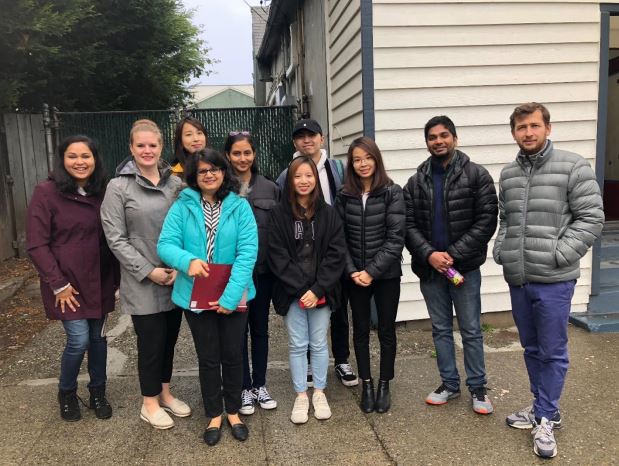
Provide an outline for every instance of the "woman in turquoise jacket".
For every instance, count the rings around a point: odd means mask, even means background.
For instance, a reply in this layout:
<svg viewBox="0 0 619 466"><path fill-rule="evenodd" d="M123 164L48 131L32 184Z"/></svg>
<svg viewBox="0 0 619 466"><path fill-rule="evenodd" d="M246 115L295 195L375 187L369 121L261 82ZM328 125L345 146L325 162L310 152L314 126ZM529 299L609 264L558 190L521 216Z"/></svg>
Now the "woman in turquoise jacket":
<svg viewBox="0 0 619 466"><path fill-rule="evenodd" d="M257 226L250 206L247 200L238 196L239 184L224 157L215 150L205 149L196 153L186 166L185 177L188 187L183 190L167 214L158 243L158 254L164 262L178 271L172 294L172 301L185 310L185 315L192 333L199 362L200 383L206 416L210 419L203 440L211 446L219 442L224 404L228 422L236 439L242 441L248 438L248 429L239 417L243 372L242 350L248 313L235 310L244 296L249 300L255 296L252 274L258 251ZM212 303L215 309L201 311L189 310L194 277L208 277L208 263L232 265L231 276L218 302Z"/></svg>

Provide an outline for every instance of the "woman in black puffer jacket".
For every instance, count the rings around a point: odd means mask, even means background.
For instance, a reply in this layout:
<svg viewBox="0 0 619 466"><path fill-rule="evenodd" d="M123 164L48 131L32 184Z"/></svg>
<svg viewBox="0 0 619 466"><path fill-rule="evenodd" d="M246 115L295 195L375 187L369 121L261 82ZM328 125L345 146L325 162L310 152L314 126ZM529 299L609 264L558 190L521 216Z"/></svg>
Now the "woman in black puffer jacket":
<svg viewBox="0 0 619 466"><path fill-rule="evenodd" d="M362 387L361 409L365 412L387 412L390 406L389 381L393 378L396 349L395 323L400 293L401 261L405 231L405 206L402 189L387 176L379 149L371 138L362 137L353 141L348 151L345 184L336 199L335 206L343 220L347 244L346 275L353 320L353 340ZM370 303L373 295L378 309L378 333L381 347L380 378L376 398L370 370L369 341L370 329Z"/></svg>

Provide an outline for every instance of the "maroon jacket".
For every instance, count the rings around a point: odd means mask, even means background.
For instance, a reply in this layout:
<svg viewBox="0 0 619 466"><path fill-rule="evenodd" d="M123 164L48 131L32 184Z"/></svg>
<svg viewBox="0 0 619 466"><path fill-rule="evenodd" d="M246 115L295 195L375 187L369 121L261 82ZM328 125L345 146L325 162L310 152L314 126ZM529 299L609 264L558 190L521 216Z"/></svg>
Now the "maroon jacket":
<svg viewBox="0 0 619 466"><path fill-rule="evenodd" d="M42 298L47 317L55 320L97 319L114 310L115 302L114 293L118 286L119 279L118 264L108 247L102 230L100 218L100 208L103 198L103 194L96 196L82 196L78 194L66 194L58 192L54 180L47 180L36 186L30 203L28 207L26 228L27 250L39 273ZM54 289L58 289L70 283L79 293L76 297L80 305L76 313L66 307L64 315L55 304Z"/></svg>

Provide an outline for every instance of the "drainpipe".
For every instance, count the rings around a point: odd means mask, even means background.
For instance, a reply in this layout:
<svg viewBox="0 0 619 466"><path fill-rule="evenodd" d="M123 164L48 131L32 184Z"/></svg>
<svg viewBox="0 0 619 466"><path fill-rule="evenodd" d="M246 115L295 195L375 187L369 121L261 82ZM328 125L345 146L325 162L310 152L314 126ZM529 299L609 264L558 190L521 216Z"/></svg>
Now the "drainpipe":
<svg viewBox="0 0 619 466"><path fill-rule="evenodd" d="M53 168L53 164L54 152L52 132L52 123L49 105L47 104L43 104L43 121L44 127L45 141L47 156L48 172L51 172Z"/></svg>
<svg viewBox="0 0 619 466"><path fill-rule="evenodd" d="M304 31L304 21L303 6L301 5L298 9L297 19L298 25L297 31L298 55L299 65L298 74L300 93L300 112L301 118L310 118L309 96L307 95L305 77L305 54Z"/></svg>

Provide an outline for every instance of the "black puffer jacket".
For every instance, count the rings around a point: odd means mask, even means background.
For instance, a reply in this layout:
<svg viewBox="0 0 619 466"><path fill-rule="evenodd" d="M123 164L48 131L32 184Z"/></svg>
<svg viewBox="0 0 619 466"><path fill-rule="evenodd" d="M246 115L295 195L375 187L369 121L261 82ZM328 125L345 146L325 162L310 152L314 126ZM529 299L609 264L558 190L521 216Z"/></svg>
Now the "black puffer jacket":
<svg viewBox="0 0 619 466"><path fill-rule="evenodd" d="M269 216L272 208L278 204L279 200L279 189L276 183L258 174L252 174L247 198L252 208L258 228L259 244L258 257L255 265L254 272L258 274L264 274L268 269L267 261L268 241Z"/></svg>
<svg viewBox="0 0 619 466"><path fill-rule="evenodd" d="M485 168L471 161L466 154L458 151L452 168L447 174L444 190L444 210L447 216L449 243L447 252L454 260L454 268L463 273L479 268L485 261L487 253L487 244L496 230L498 209L496 192L492 178ZM434 211L433 186L430 157L418 167L417 173L409 179L404 189L406 205L406 246L412 257L412 271L422 279L430 278L435 271L426 260L436 250L430 243Z"/></svg>
<svg viewBox="0 0 619 466"><path fill-rule="evenodd" d="M342 295L340 280L344 267L346 244L341 220L334 208L319 199L314 217L314 263L316 267L315 273L310 276L303 271L297 253L295 239L295 218L284 194L280 203L271 210L270 216L268 261L269 267L275 277L272 299L275 310L279 315L286 315L293 300L298 299L310 289L318 298L325 296L328 304L332 311L341 307Z"/></svg>
<svg viewBox="0 0 619 466"><path fill-rule="evenodd" d="M401 256L404 245L405 225L405 206L402 188L394 183L369 194L364 210L361 197L341 191L337 195L335 206L343 221L347 244L346 267L345 271L347 276L354 272L365 270L374 279L389 279L401 276Z"/></svg>

